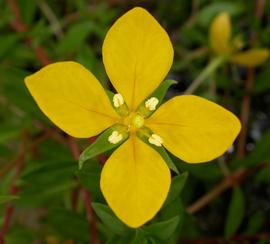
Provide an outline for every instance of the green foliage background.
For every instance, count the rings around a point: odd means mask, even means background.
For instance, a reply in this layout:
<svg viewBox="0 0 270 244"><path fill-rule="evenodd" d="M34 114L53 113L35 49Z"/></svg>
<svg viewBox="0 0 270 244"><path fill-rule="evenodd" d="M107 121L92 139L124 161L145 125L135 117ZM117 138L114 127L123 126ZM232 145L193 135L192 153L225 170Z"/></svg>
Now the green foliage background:
<svg viewBox="0 0 270 244"><path fill-rule="evenodd" d="M168 77L180 82L170 88L167 98L182 93L204 68L212 57L209 47L208 32L209 25L214 16L221 11L228 11L232 17L234 35L240 32L248 48L251 35L256 34L256 40L252 47L270 47L270 2L238 0L224 1L201 0L141 1L105 0L94 1L12 0L8 1L0 0L0 205L0 225L5 227L7 215L11 209L11 218L6 232L3 227L0 234L8 244L51 243L209 243L269 243L270 237L270 186L270 132L269 127L270 105L270 60L255 70L251 88L247 89L247 78L250 71L245 68L227 63L201 85L196 94L217 102L235 113L239 118L243 111L243 99L251 99L249 121L242 124L247 130L247 137L244 143L246 153L237 153L238 140L230 152L213 162L197 165L189 165L172 156L180 174L173 173L173 184L168 198L162 209L155 219L140 229L134 230L127 227L116 218L106 204L99 188L99 179L102 166L97 158L88 160L81 171L78 170L78 162L73 158L70 148L71 144L69 138L51 124L45 116L41 113L26 89L23 82L24 77L42 67L42 47L51 61L68 60L75 60L84 65L95 74L106 88L110 88L101 59L101 49L104 36L115 19L134 6L142 6L149 10L167 30L172 40L175 51L174 65ZM205 195L209 197L217 187L224 187L203 206L192 210L193 203ZM87 217L85 203L91 201L94 214L91 218ZM85 149L90 142L86 140L78 140L81 149ZM255 17L255 10L261 4L262 18ZM20 12L21 19L15 16Z"/></svg>

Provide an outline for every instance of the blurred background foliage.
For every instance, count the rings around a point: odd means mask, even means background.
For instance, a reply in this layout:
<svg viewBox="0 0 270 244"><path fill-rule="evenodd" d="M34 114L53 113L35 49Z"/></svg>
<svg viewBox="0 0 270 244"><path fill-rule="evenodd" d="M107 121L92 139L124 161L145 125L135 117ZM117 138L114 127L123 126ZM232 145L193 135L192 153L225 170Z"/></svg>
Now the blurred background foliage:
<svg viewBox="0 0 270 244"><path fill-rule="evenodd" d="M40 111L26 89L23 82L25 76L36 71L49 62L64 60L76 60L92 71L106 88L110 87L101 59L101 48L105 34L116 18L134 6L141 6L149 10L167 30L173 43L175 52L174 65L168 77L180 82L169 89L168 97L183 93L214 56L209 48L208 30L213 17L222 11L228 12L232 18L233 34L241 33L246 47L270 47L270 2L262 0L253 1L239 0L192 0L149 1L99 0L65 0L0 0L0 222L1 226L0 243L18 244L43 243L181 243L269 243L270 237L270 169L269 165L270 157L270 61L255 69L248 69L227 62L208 78L194 93L214 101L229 109L242 119L243 130L241 135L229 152L213 162L196 165L187 164L173 157L176 166L181 173L174 176L172 187L168 199L155 219L142 228L136 230L130 229L120 222L106 205L99 188L99 177L105 155L99 157L86 163L81 171L78 170L78 150L77 143L82 151L89 143L88 139L75 141L54 127Z"/></svg>

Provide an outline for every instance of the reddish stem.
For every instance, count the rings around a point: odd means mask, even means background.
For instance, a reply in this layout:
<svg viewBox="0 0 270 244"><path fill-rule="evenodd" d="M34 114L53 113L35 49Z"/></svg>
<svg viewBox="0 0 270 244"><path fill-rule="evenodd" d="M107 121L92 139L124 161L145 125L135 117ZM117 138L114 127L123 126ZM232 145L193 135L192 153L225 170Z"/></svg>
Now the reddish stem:
<svg viewBox="0 0 270 244"><path fill-rule="evenodd" d="M91 206L91 202L92 202L90 195L86 188L82 186L81 191L82 191L83 197L86 207L87 218L90 223L92 223L91 228L91 240L93 241L89 242L93 244L98 244L99 242L97 238L97 233L96 222L94 216L93 210Z"/></svg>
<svg viewBox="0 0 270 244"><path fill-rule="evenodd" d="M98 244L96 229L96 225L94 216L91 205L91 200L89 192L85 189L83 191L84 193L84 197L85 205L87 213L87 217L91 224L91 238L90 243ZM18 32L22 32L27 31L28 27L22 20L19 7L16 0L6 0L9 5L15 17L15 21L11 23L11 26ZM34 51L37 58L43 66L50 64L50 61L43 47L41 46L34 46L32 37L28 36L25 41ZM78 146L74 138L69 137L68 139L68 143L70 147L74 159L78 160L80 155L80 151ZM7 208L6 217L4 221L4 225L7 221L6 227L4 228L5 232L3 232L2 237L0 240L3 240L5 234L8 229L10 221L13 211L13 207L11 208ZM1 244L5 242L1 242L0 244Z"/></svg>
<svg viewBox="0 0 270 244"><path fill-rule="evenodd" d="M238 143L237 154L240 158L244 158L244 157L246 153L246 143L248 132L248 125L250 113L251 100L251 96L253 85L253 81L255 76L255 72L254 68L249 68L247 73L247 77L245 83L245 94L242 100L241 109L240 119L242 124L242 129L240 133ZM265 7L265 0L257 0L256 3L255 15L259 21L261 19L264 13ZM252 31L250 39L250 44L253 45L256 41L257 37L257 33Z"/></svg>
<svg viewBox="0 0 270 244"><path fill-rule="evenodd" d="M86 188L82 186L81 185L81 190L83 194L83 197L85 205L87 217L88 220L91 224L90 228L91 238L90 244L98 244L97 234L96 223L92 207L91 203L91 199L90 194ZM68 144L69 146L74 159L77 160L79 159L80 155L80 150L74 138L69 136L68 139Z"/></svg>
<svg viewBox="0 0 270 244"><path fill-rule="evenodd" d="M4 244L5 243L4 238L5 235L8 231L11 220L14 210L13 206L11 204L7 204L6 208L5 215L2 227L0 231L0 244Z"/></svg>
<svg viewBox="0 0 270 244"><path fill-rule="evenodd" d="M16 171L12 179L12 181L9 192L12 195L16 195L18 189L16 185L17 179L19 178L22 168L25 157L25 153L26 139L25 135L23 132L22 139L19 155L15 161L16 163ZM13 212L14 212L14 208L11 202L8 202L6 205L6 211L5 209L4 219L2 227L0 231L0 244L4 244L5 243L4 238L6 234L8 231L12 218Z"/></svg>

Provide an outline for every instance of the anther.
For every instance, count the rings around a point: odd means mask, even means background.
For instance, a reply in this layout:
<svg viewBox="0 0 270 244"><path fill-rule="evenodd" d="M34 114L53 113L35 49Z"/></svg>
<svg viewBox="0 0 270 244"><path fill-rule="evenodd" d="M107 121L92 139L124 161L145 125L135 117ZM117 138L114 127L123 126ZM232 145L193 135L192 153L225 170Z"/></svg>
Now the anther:
<svg viewBox="0 0 270 244"><path fill-rule="evenodd" d="M111 135L108 137L108 141L113 144L117 144L119 142L123 139L123 135L121 134L117 131L113 131Z"/></svg>
<svg viewBox="0 0 270 244"><path fill-rule="evenodd" d="M162 146L163 141L161 137L156 134L152 134L148 139L149 143L159 147Z"/></svg>
<svg viewBox="0 0 270 244"><path fill-rule="evenodd" d="M152 97L148 99L145 103L145 107L151 111L154 111L155 110L157 105L158 105L159 101L156 97Z"/></svg>
<svg viewBox="0 0 270 244"><path fill-rule="evenodd" d="M124 100L122 95L118 93L114 95L113 99L113 103L116 108L117 108L124 104Z"/></svg>

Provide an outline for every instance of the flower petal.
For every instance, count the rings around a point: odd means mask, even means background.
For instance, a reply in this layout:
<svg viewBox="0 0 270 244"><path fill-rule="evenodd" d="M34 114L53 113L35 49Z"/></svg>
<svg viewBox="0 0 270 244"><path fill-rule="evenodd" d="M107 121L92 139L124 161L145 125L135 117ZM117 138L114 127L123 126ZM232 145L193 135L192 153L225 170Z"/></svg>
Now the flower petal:
<svg viewBox="0 0 270 244"><path fill-rule="evenodd" d="M261 49L251 49L247 51L240 52L235 54L231 57L230 61L237 64L248 67L255 67L263 64L269 57L269 49L263 48Z"/></svg>
<svg viewBox="0 0 270 244"><path fill-rule="evenodd" d="M113 124L117 120L117 115L112 107L106 94L102 87L95 77L86 69L80 64L73 62L59 62L46 66L34 74L25 78L25 82L28 89L40 108L47 117L60 128L68 134L75 137L81 138L85 138L93 136L99 133Z"/></svg>
<svg viewBox="0 0 270 244"><path fill-rule="evenodd" d="M107 33L103 46L103 61L108 75L112 83L118 92L123 95L127 104L131 109L135 109L160 83L166 76L171 66L173 59L173 48L169 38L165 31L153 17L144 9L136 7L125 14L117 20Z"/></svg>
<svg viewBox="0 0 270 244"><path fill-rule="evenodd" d="M227 12L223 12L216 16L211 24L210 29L210 42L213 49L217 54L225 55L229 55L231 51L230 41L231 37L231 22L229 14Z"/></svg>
<svg viewBox="0 0 270 244"><path fill-rule="evenodd" d="M154 217L161 207L165 200L169 190L171 178L170 177L170 172L166 164L158 153L135 136L132 135L130 138L113 153L106 163L102 171L101 178L101 189L109 205L116 215L126 224L131 227L136 228L142 225Z"/></svg>
<svg viewBox="0 0 270 244"><path fill-rule="evenodd" d="M235 115L216 104L205 99L191 95L184 96L178 96L170 100L161 106L145 123L157 134L164 140L164 146L176 156L189 163L196 163L209 161L223 154L232 144L239 132L241 126L239 121Z"/></svg>

